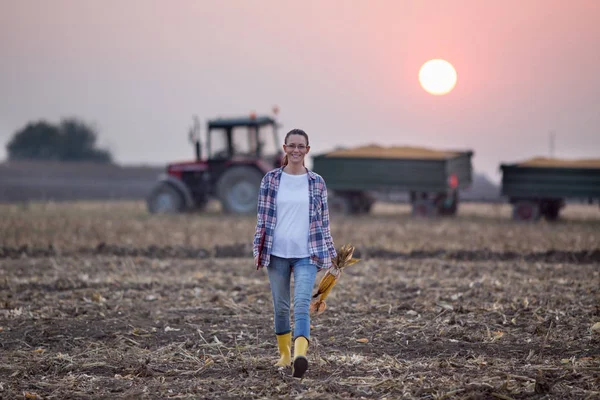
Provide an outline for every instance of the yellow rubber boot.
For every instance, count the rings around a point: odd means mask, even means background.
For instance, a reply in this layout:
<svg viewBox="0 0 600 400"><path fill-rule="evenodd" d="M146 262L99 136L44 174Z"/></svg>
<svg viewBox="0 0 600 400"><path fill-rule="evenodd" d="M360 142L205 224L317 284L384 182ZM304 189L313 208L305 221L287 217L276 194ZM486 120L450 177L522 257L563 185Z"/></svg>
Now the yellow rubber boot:
<svg viewBox="0 0 600 400"><path fill-rule="evenodd" d="M280 356L280 360L274 366L280 366L285 367L290 366L291 362L291 331L285 334L277 335L277 340Z"/></svg>
<svg viewBox="0 0 600 400"><path fill-rule="evenodd" d="M308 368L308 360L306 356L308 345L308 341L304 336L300 336L295 339L294 346L294 359L292 369L292 373L293 377L301 378L304 374Z"/></svg>

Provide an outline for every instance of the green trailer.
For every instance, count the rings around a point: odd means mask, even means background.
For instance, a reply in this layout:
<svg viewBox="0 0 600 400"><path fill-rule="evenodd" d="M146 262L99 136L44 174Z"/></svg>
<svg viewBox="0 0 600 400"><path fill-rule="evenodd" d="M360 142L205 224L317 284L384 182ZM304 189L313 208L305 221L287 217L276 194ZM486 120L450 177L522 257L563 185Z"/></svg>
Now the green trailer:
<svg viewBox="0 0 600 400"><path fill-rule="evenodd" d="M600 202L600 160L565 160L538 157L523 162L512 164L504 164L500 166L502 173L502 183L501 194L507 197L513 206L513 219L524 221L534 221L543 217L549 220L556 220L559 216L560 211L565 205L566 200L577 200L589 203Z"/></svg>
<svg viewBox="0 0 600 400"><path fill-rule="evenodd" d="M325 178L330 196L330 209L334 212L346 214L355 214L368 213L375 201L377 193L406 192L410 194L413 215L420 216L455 215L457 211L459 202L458 191L469 187L472 181L472 151L442 151L411 147L384 147L372 145L354 148L338 150L313 157L313 170Z"/></svg>

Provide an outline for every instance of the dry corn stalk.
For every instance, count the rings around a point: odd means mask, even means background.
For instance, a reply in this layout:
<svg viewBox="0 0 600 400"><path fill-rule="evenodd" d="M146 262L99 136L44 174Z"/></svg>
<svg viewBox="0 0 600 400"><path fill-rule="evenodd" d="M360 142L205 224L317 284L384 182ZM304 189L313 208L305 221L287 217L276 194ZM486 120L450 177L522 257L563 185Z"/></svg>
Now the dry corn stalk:
<svg viewBox="0 0 600 400"><path fill-rule="evenodd" d="M359 259L353 258L354 246L348 244L342 246L337 252L337 256L332 259L332 265L321 279L317 291L313 296L313 300L310 306L310 312L322 313L326 307L325 299L328 295L335 284L340 277L344 268L354 264L361 260Z"/></svg>

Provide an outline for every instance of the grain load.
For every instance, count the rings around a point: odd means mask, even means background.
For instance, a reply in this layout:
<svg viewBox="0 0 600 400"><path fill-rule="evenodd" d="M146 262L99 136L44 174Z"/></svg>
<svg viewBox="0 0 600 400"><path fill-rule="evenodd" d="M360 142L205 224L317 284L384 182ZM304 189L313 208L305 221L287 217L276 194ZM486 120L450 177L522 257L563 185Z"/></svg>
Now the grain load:
<svg viewBox="0 0 600 400"><path fill-rule="evenodd" d="M447 159L459 156L462 153L453 151L442 151L431 149L417 147L401 146L395 146L385 147L377 145L368 145L351 148L340 149L327 153L325 157L341 157L374 158L423 159Z"/></svg>
<svg viewBox="0 0 600 400"><path fill-rule="evenodd" d="M600 159L586 159L572 160L553 158L540 157L536 157L525 161L518 164L518 166L525 167L555 168L600 168Z"/></svg>

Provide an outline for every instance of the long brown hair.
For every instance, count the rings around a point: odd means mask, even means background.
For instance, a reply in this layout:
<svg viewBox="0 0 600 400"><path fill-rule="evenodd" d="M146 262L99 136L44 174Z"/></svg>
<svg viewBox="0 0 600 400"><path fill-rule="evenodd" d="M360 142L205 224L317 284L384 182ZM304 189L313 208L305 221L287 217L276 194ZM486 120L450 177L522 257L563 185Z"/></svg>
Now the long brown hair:
<svg viewBox="0 0 600 400"><path fill-rule="evenodd" d="M290 135L299 135L303 136L306 140L306 145L308 148L309 144L309 138L307 134L304 130L295 128L289 131L286 135L284 140L284 144L287 144L287 141ZM283 156L282 165L283 167L287 166L288 162L288 158L287 153ZM304 159L303 161L303 167L304 165Z"/></svg>

